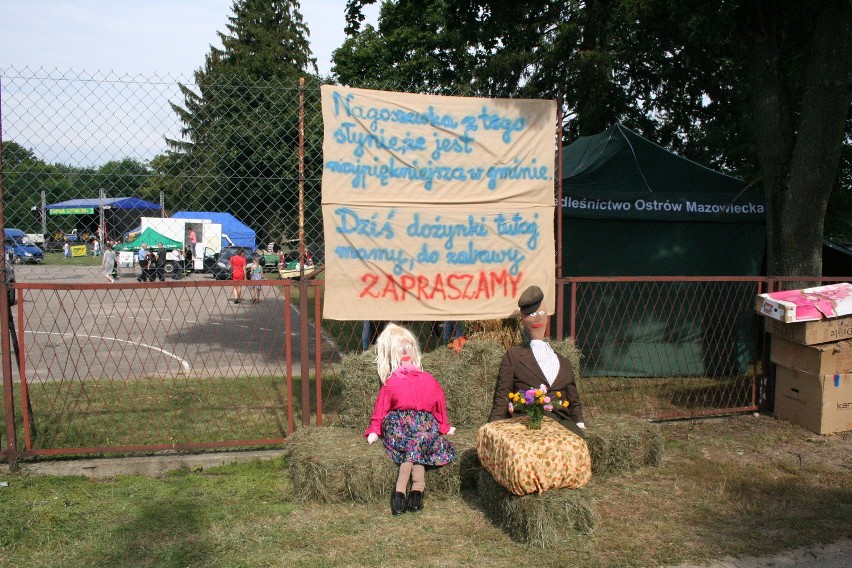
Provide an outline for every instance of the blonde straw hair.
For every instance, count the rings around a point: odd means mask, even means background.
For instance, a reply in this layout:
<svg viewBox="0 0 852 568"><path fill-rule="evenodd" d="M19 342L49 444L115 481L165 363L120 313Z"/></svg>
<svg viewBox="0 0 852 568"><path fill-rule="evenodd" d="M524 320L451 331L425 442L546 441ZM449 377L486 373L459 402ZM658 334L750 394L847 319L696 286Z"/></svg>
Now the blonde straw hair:
<svg viewBox="0 0 852 568"><path fill-rule="evenodd" d="M421 364L421 354L417 340L411 331L405 328L389 322L376 340L376 358L377 370L382 386L392 373L401 363L401 346L408 341L415 347L411 364L419 368Z"/></svg>

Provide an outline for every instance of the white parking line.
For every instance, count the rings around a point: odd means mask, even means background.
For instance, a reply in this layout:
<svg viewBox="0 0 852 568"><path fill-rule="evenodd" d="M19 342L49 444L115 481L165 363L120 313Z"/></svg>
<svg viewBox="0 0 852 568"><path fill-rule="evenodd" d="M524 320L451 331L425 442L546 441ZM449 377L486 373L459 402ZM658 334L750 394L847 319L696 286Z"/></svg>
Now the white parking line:
<svg viewBox="0 0 852 568"><path fill-rule="evenodd" d="M96 339L109 340L127 344L131 344L151 349L162 353L179 361L184 371L189 372L191 368L190 364L186 361L173 353L160 348L135 341L121 339L94 335L83 335L76 333L67 332L63 333L57 332L33 331L27 330L23 333L54 335L82 337L86 337Z"/></svg>

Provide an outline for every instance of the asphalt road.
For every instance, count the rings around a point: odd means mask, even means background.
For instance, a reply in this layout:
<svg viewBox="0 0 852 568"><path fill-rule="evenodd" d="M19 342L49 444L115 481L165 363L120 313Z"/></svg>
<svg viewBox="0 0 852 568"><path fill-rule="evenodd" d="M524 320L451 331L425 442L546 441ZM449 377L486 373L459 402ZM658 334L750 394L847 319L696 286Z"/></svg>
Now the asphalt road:
<svg viewBox="0 0 852 568"><path fill-rule="evenodd" d="M23 290L25 314L24 345L28 381L104 378L130 379L144 377L285 375L287 368L285 313L287 308L279 286L262 287L260 303L251 303L249 288L243 289L243 301L237 305L231 301L233 287L230 283L209 287L196 288L177 287L169 279L164 286L150 285L134 288L135 275L125 274L114 284L109 283L97 267L17 266L16 276L19 283L95 283L104 285L97 290ZM300 373L300 314L298 306L291 306L290 360L294 377ZM340 356L330 338L322 337L321 347L324 358ZM315 331L312 312L309 316L309 360L313 361ZM209 275L195 274L188 281L214 282ZM16 306L13 310L17 329L20 325Z"/></svg>

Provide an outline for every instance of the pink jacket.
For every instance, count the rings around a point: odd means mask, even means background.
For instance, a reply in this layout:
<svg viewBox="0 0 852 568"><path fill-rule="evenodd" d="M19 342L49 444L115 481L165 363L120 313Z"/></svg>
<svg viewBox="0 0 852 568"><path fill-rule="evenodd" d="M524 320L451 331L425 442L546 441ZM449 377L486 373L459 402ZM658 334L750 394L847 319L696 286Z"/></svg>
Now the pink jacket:
<svg viewBox="0 0 852 568"><path fill-rule="evenodd" d="M442 387L431 374L411 365L404 365L397 368L386 381L379 391L374 407L369 427L364 433L365 437L372 433L382 436L382 421L389 412L396 410L413 410L430 412L438 422L440 434L446 434L451 428L446 413L446 404L445 397Z"/></svg>

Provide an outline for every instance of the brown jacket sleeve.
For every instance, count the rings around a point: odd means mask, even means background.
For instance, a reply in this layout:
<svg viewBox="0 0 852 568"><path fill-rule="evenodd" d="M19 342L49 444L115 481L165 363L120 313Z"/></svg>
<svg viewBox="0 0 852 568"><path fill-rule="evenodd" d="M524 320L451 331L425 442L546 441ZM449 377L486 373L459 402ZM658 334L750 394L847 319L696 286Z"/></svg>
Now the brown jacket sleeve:
<svg viewBox="0 0 852 568"><path fill-rule="evenodd" d="M500 366L497 383L494 395L491 411L488 420L490 422L511 417L508 411L508 395L515 387L514 366L511 355L511 349L505 353Z"/></svg>

